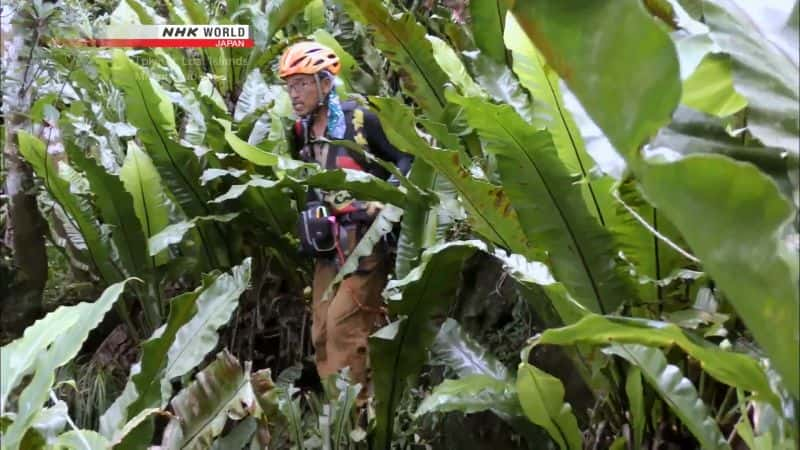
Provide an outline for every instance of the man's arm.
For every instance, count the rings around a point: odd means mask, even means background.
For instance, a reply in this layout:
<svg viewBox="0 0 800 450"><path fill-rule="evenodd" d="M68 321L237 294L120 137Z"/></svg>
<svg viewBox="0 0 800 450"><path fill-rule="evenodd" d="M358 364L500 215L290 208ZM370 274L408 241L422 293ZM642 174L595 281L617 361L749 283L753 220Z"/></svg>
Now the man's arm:
<svg viewBox="0 0 800 450"><path fill-rule="evenodd" d="M378 157L386 161L394 163L402 174L406 175L409 171L413 160L413 156L399 150L391 144L386 136L384 131L377 116L369 111L365 111L364 116L364 130L370 150ZM392 176L388 180L398 186L399 181Z"/></svg>

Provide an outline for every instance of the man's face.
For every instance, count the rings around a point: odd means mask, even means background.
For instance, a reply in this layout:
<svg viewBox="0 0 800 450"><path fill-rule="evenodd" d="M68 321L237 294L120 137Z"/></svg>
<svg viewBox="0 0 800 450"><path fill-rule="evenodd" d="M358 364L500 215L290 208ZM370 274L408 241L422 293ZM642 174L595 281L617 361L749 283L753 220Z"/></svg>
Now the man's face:
<svg viewBox="0 0 800 450"><path fill-rule="evenodd" d="M286 78L286 85L295 113L299 116L304 116L312 112L319 102L317 87L313 75L303 74L296 74ZM330 80L324 78L319 81L324 95L326 95L330 89Z"/></svg>

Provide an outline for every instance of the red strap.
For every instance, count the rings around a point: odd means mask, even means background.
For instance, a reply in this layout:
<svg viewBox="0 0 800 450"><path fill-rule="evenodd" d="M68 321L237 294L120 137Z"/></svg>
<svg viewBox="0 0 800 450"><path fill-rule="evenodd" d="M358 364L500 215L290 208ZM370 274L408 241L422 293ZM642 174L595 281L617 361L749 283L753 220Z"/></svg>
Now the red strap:
<svg viewBox="0 0 800 450"><path fill-rule="evenodd" d="M303 138L303 128L301 120L297 120L294 125L294 128L295 134L298 140L302 140Z"/></svg>
<svg viewBox="0 0 800 450"><path fill-rule="evenodd" d="M341 248L339 236L339 227L335 216L329 216L328 220L333 228L333 231L335 246L340 263L340 265L343 265L345 261L344 253Z"/></svg>

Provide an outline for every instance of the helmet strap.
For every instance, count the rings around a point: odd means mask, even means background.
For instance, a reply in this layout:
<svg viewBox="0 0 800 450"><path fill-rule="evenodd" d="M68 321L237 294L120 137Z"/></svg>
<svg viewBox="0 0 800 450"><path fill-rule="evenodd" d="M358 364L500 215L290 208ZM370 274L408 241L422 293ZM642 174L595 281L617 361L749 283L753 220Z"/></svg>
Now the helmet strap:
<svg viewBox="0 0 800 450"><path fill-rule="evenodd" d="M318 107L322 106L326 103L327 99L323 94L321 86L320 78L318 73L314 73L313 77L314 77L315 82L317 90L318 98Z"/></svg>
<svg viewBox="0 0 800 450"><path fill-rule="evenodd" d="M322 107L326 106L328 102L327 96L323 95L319 74L315 73L313 76L315 81L318 97L318 101L317 106L305 117L309 117L313 120L321 111Z"/></svg>

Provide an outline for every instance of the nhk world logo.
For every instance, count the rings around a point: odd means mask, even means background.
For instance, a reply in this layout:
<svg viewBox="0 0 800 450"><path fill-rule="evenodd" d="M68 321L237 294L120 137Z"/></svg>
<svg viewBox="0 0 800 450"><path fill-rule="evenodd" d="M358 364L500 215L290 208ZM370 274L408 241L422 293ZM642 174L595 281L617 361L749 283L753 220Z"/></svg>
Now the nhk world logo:
<svg viewBox="0 0 800 450"><path fill-rule="evenodd" d="M251 48L254 44L248 25L118 25L107 28L101 37L90 39L81 39L63 40L57 43L69 46L120 47L153 48L162 47L185 48L208 47L228 47Z"/></svg>

